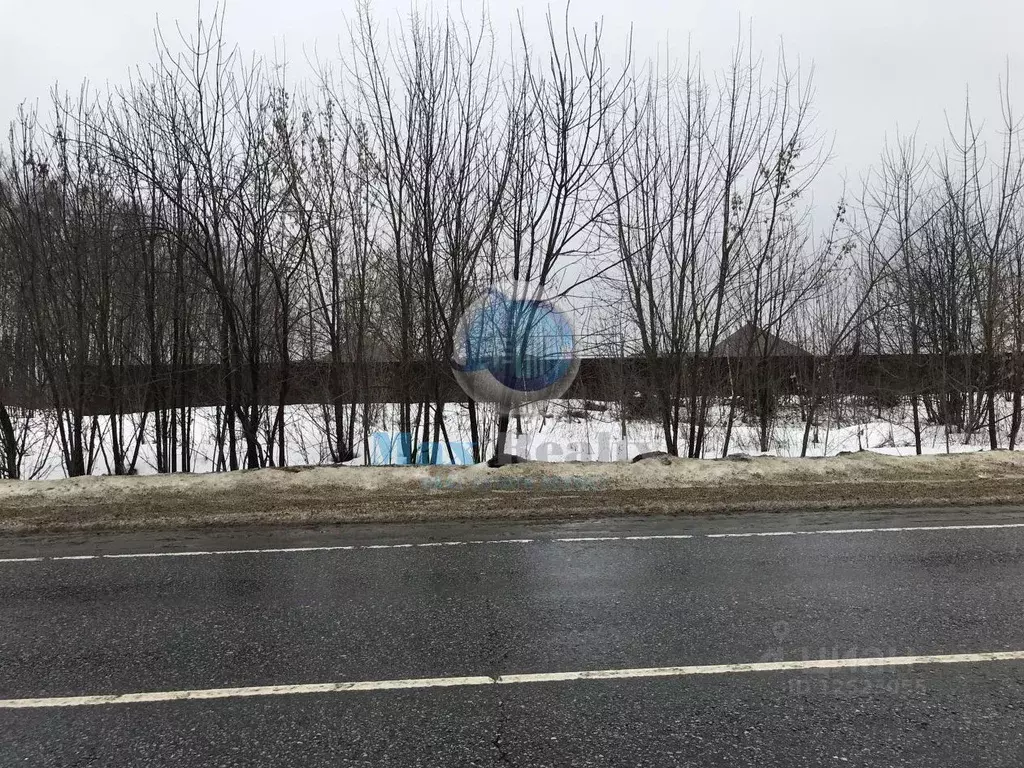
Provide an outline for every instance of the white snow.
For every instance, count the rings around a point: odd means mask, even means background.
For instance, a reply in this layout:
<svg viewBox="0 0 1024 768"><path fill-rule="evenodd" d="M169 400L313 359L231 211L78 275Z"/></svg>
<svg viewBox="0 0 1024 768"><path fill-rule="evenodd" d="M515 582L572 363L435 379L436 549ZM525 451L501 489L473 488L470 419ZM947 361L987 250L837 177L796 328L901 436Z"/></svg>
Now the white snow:
<svg viewBox="0 0 1024 768"><path fill-rule="evenodd" d="M623 436L616 404L597 404L599 408L585 411L583 402L559 401L544 404L521 414L518 431L515 418L510 427L507 452L543 462L625 462L644 452L666 450L661 425L648 421L629 420ZM882 419L868 407L845 406L844 413L832 415L815 429L817 440L808 444L807 456L818 457L863 450L895 456L912 456L915 452L908 408L885 411ZM286 457L288 465L321 465L331 463L320 406L290 406L286 413ZM58 444L53 436L53 415L38 412L19 416L18 427L27 437L22 476L50 480L65 476ZM757 427L736 419L731 432L729 454L799 457L804 431L798 408L786 405L771 434L770 450L763 454L759 449ZM400 463L398 434L394 428L396 406L379 406L370 431L381 436L371 437L368 457L359 441L356 457L349 465ZM988 448L985 431L973 435L947 434L941 425L927 425L922 428L922 451L926 455L973 452ZM195 409L193 473L212 472L215 466L215 408ZM467 411L463 406L448 405L444 414L449 438L455 445L455 463L470 463L472 455ZM93 474L100 475L112 472L108 417L97 418ZM725 408L712 409L704 458L721 457L725 436ZM145 442L140 447L137 469L140 475L156 474L152 418L148 419ZM493 414L481 412L481 435L488 455L492 450L496 426ZM1008 417L1000 418L1000 446L1007 446ZM436 458L439 464L450 463L443 441ZM124 422L129 430L139 423L140 415L131 415ZM685 452L686 423L680 424L681 448Z"/></svg>

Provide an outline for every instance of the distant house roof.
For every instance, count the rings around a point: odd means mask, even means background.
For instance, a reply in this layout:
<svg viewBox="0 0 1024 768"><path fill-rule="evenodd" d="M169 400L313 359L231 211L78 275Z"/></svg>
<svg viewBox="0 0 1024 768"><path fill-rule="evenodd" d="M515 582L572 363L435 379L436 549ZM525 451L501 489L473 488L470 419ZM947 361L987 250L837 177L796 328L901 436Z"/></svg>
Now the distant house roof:
<svg viewBox="0 0 1024 768"><path fill-rule="evenodd" d="M735 332L718 343L711 351L711 357L743 357L748 356L763 357L767 356L774 357L811 356L810 352L767 331L758 328L751 323L746 323Z"/></svg>

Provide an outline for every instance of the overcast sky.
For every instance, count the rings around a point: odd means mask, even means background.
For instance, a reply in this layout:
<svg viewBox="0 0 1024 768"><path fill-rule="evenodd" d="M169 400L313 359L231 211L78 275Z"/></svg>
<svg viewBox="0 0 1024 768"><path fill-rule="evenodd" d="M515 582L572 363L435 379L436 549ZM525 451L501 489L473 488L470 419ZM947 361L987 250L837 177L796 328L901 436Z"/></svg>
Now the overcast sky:
<svg viewBox="0 0 1024 768"><path fill-rule="evenodd" d="M865 169L875 162L887 134L917 130L921 140L932 146L944 139L946 114L959 115L969 87L976 114L993 124L998 118L998 80L1009 71L1012 95L1024 112L1024 5L1013 0L711 0L592 0L572 4L569 17L578 25L603 18L608 41L617 44L633 25L637 56L650 56L667 43L681 48L690 37L708 63L719 63L734 43L740 23L752 25L756 46L771 54L782 39L789 55L815 67L817 125L834 140L834 160L814 192L818 205L829 205L839 195L844 174L854 187ZM153 61L153 24L194 23L198 5L192 0L0 0L0 121L5 127L22 101L44 100L53 83L75 90L85 77L96 84L124 82L129 68ZM313 49L325 55L334 52L353 4L316 0L228 0L226 25L229 38L244 50L271 54L285 42L289 60L300 64ZM562 5L541 0L522 0L518 3L490 3L490 14L498 32L511 25L517 7L531 23L540 22L549 5L559 13ZM378 18L394 20L411 7L408 0L379 0L374 5ZM472 0L464 0L467 11L480 7Z"/></svg>

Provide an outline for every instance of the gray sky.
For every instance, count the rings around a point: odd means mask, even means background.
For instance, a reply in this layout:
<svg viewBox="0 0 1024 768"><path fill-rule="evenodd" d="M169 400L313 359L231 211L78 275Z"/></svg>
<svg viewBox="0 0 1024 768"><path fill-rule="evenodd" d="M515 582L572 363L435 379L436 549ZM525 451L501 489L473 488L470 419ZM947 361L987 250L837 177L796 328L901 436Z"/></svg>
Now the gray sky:
<svg viewBox="0 0 1024 768"><path fill-rule="evenodd" d="M721 62L736 39L740 24L752 23L755 45L771 55L783 39L788 54L805 66L814 63L819 129L835 137L833 161L815 189L817 205L832 205L845 174L854 188L863 171L877 159L886 135L916 130L928 146L944 140L946 113L957 120L969 86L976 115L994 125L998 117L998 81L1010 68L1011 94L1024 112L1024 4L1006 0L693 0L592 0L572 4L569 17L579 25L603 17L608 43L622 41L632 23L637 57L651 56L668 43L681 52L689 37L709 65ZM129 68L153 60L152 30L158 17L167 29L177 20L193 24L198 4L191 0L0 0L0 124L6 126L22 100L44 100L52 84L75 90L86 77L95 84L124 82ZM322 0L228 0L226 26L229 39L245 50L271 55L286 42L288 58L298 66L314 48L325 56L334 52L352 4ZM542 0L522 0L517 4L490 3L490 14L497 32L505 32L519 7L530 25L537 29L549 4L558 14L563 5ZM408 0L378 0L375 4L377 17L392 20L411 7ZM463 6L472 16L479 7L474 0L464 0Z"/></svg>

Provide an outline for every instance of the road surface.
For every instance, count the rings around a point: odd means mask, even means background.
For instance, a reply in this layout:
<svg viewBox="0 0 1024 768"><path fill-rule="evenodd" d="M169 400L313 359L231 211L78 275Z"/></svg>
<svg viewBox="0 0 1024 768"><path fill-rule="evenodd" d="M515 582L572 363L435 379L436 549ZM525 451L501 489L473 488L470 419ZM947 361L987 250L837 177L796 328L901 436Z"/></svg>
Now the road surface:
<svg viewBox="0 0 1024 768"><path fill-rule="evenodd" d="M974 510L743 515L520 526L467 524L0 539L0 766L1021 766L1024 754L1024 510Z"/></svg>

